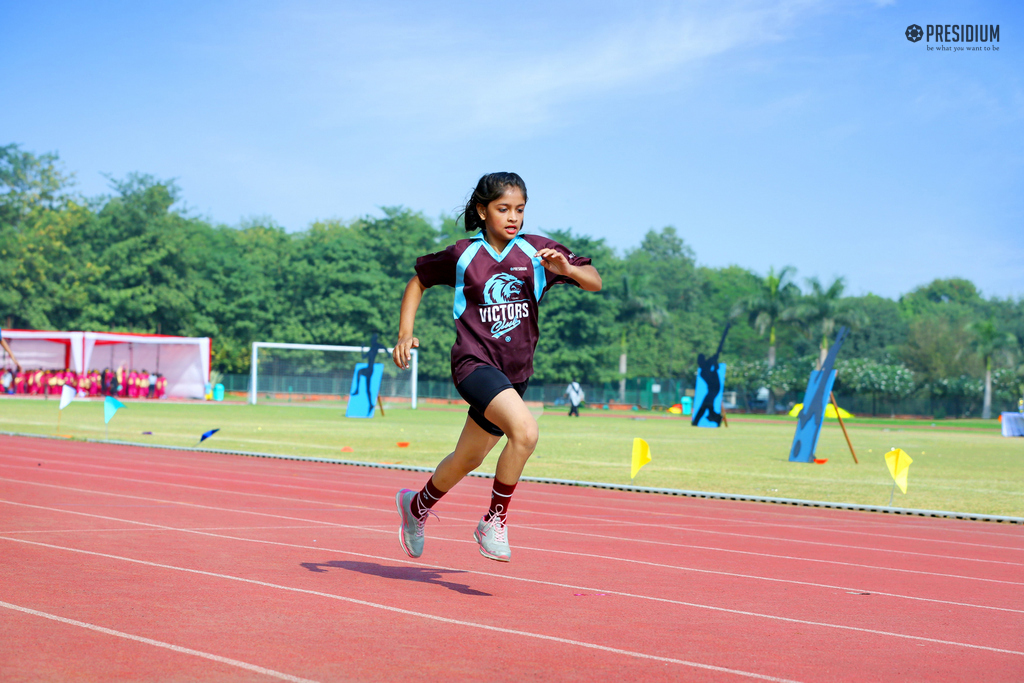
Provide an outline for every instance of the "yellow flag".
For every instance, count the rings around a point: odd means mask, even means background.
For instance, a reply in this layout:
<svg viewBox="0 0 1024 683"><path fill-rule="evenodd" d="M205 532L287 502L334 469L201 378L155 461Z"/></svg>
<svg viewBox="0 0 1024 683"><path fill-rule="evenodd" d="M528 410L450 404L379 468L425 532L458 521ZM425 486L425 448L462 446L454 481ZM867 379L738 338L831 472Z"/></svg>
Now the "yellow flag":
<svg viewBox="0 0 1024 683"><path fill-rule="evenodd" d="M649 444L643 439L639 438L635 438L633 442L632 451L631 479L635 478L642 467L651 461Z"/></svg>
<svg viewBox="0 0 1024 683"><path fill-rule="evenodd" d="M901 449L896 448L885 454L885 460L891 475L903 493L907 492L907 480L909 467L913 461L911 457Z"/></svg>
<svg viewBox="0 0 1024 683"><path fill-rule="evenodd" d="M836 419L837 415L834 404L830 403L826 404L825 415L826 418ZM797 402L789 412L788 415L792 417L798 417L803 409L803 404ZM838 415L846 420L854 417L851 413L840 407Z"/></svg>

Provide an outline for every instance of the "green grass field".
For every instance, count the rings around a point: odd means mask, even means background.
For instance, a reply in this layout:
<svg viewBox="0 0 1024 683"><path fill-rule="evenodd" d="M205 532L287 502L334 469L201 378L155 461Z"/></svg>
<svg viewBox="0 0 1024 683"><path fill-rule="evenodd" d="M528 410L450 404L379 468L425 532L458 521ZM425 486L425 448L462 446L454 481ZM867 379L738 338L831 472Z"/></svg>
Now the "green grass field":
<svg viewBox="0 0 1024 683"><path fill-rule="evenodd" d="M795 418L731 415L728 429L693 429L685 419L659 419L664 413L585 411L579 420L548 408L539 419L541 438L536 454L527 465L525 475L628 484L631 440L640 436L649 442L653 459L636 478L636 485L875 505L887 504L892 484L882 455L892 447L901 447L913 457L907 495L896 491L894 506L1016 516L1024 516L1024 439L1001 438L997 421L965 420L931 421L855 419L846 423L861 463L854 465L837 422L829 420L823 429L817 455L829 461L823 465L790 464L787 459L795 428ZM464 408L426 405L414 411L403 405L388 406L386 416L367 420L344 419L343 404L285 404L250 406L236 403L132 402L110 422L109 439L193 447L202 432L215 428L222 430L202 445L210 448L264 452L433 467L453 446L465 420ZM0 400L0 430L55 435L58 401L4 398ZM77 400L62 412L61 434L83 439L105 439L102 402ZM481 469L493 471L497 447ZM398 441L411 442L408 448L396 447Z"/></svg>

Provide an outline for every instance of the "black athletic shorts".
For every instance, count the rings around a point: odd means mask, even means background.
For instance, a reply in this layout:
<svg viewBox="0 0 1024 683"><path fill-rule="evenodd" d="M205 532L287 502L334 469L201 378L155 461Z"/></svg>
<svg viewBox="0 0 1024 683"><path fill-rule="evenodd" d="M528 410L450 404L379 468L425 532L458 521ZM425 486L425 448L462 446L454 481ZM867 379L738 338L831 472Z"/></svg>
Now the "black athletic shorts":
<svg viewBox="0 0 1024 683"><path fill-rule="evenodd" d="M506 389L512 388L522 397L526 390L529 380L514 384L499 370L491 366L482 366L473 371L462 383L456 385L457 392L470 404L468 414L482 429L495 436L503 436L504 432L497 426L484 417L484 412L494 397Z"/></svg>

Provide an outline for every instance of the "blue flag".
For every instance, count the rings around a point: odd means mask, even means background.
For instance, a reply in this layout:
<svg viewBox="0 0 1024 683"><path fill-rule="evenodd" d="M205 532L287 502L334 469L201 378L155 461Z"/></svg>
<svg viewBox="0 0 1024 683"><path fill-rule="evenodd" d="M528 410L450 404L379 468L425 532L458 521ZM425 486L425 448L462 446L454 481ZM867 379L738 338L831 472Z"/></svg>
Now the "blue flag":
<svg viewBox="0 0 1024 683"><path fill-rule="evenodd" d="M105 423L109 423L117 411L121 408L125 407L123 403L111 396L107 396L104 401L104 417Z"/></svg>
<svg viewBox="0 0 1024 683"><path fill-rule="evenodd" d="M203 433L200 439L200 443L210 437L214 434L219 431L219 427L218 429L213 429Z"/></svg>

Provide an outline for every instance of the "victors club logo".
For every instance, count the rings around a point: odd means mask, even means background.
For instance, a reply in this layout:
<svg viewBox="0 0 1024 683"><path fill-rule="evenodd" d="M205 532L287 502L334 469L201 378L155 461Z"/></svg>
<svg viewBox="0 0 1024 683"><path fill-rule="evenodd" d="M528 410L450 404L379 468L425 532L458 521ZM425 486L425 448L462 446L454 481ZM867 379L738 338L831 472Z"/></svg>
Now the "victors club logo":
<svg viewBox="0 0 1024 683"><path fill-rule="evenodd" d="M529 301L522 298L523 281L509 274L500 273L491 277L484 286L483 291L484 303L478 308L482 323L491 322L492 326L490 331L493 337L497 338L520 325L521 319L529 316Z"/></svg>

